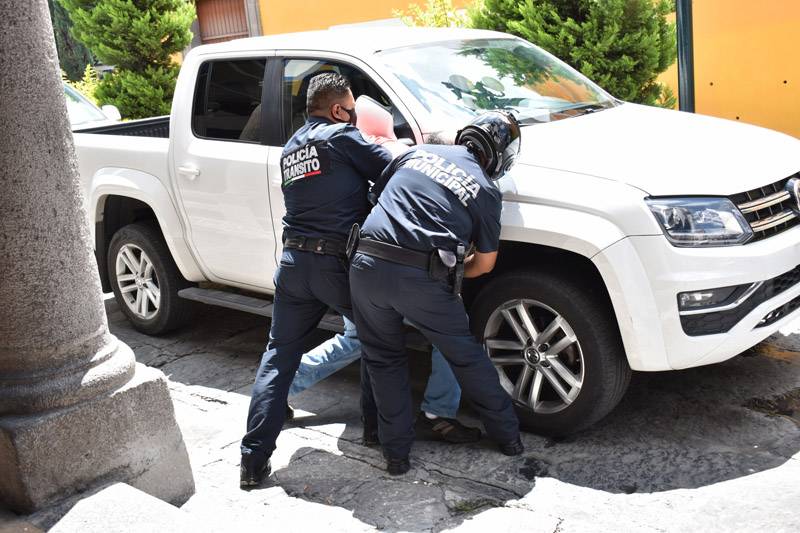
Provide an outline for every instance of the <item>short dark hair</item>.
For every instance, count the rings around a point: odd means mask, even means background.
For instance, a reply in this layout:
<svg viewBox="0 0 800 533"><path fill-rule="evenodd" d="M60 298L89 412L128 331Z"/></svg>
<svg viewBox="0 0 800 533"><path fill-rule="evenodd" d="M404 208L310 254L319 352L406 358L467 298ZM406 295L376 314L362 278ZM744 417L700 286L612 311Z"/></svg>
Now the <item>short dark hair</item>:
<svg viewBox="0 0 800 533"><path fill-rule="evenodd" d="M346 96L351 87L349 81L343 76L334 72L325 72L314 76L310 81L307 93L306 104L308 113L325 109L329 106L331 101Z"/></svg>

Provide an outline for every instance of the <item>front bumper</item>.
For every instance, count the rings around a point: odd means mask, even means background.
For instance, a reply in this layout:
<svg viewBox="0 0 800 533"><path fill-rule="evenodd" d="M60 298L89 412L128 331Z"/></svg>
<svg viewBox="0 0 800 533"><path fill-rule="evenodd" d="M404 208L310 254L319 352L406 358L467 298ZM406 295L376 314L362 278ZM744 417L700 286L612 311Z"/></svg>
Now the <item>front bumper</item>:
<svg viewBox="0 0 800 533"><path fill-rule="evenodd" d="M754 306L737 320L726 333L688 336L681 323L677 300L677 293L744 284L770 280L788 272L800 265L800 226L765 240L741 246L710 248L679 248L671 246L664 236L637 236L625 238L597 254L593 260L606 283L615 311L630 364L634 370L653 371L687 368L720 362L739 354L771 335L789 321L800 315L800 282ZM784 312L765 326L758 324L771 312L780 308Z"/></svg>

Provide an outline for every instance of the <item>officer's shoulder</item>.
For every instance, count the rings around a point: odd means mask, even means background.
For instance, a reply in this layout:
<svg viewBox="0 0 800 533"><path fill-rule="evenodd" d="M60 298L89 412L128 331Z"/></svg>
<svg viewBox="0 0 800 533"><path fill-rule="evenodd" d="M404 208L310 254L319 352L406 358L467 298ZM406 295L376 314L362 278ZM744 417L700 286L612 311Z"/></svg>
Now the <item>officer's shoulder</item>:
<svg viewBox="0 0 800 533"><path fill-rule="evenodd" d="M348 123L339 123L328 126L331 138L341 137L356 138L363 138L363 136L358 128Z"/></svg>

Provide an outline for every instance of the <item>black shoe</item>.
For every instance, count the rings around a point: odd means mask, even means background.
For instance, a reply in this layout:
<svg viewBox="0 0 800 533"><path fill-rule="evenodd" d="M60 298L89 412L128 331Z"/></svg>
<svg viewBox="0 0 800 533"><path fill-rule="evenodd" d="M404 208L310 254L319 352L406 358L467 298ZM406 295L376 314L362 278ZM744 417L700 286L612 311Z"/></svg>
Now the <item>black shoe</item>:
<svg viewBox="0 0 800 533"><path fill-rule="evenodd" d="M257 486L261 484L263 480L271 474L271 464L269 459L266 460L253 454L244 454L241 456L240 475L240 487L244 488Z"/></svg>
<svg viewBox="0 0 800 533"><path fill-rule="evenodd" d="M415 431L417 439L422 440L438 440L456 444L476 442L481 439L481 429L465 426L455 419L440 417L433 419L429 419L424 412L420 412L417 418L415 426Z"/></svg>
<svg viewBox="0 0 800 533"><path fill-rule="evenodd" d="M379 441L377 422L368 422L362 417L363 428L362 441L362 445L367 446L376 446L380 444L380 439Z"/></svg>
<svg viewBox="0 0 800 533"><path fill-rule="evenodd" d="M387 470L390 475L400 475L404 474L409 471L411 467L409 458L407 456L403 458L391 458L387 459Z"/></svg>
<svg viewBox="0 0 800 533"><path fill-rule="evenodd" d="M286 411L286 415L285 419L286 421L290 421L294 419L295 413L293 408L287 403Z"/></svg>
<svg viewBox="0 0 800 533"><path fill-rule="evenodd" d="M519 436L516 439L506 443L499 443L499 447L501 452L505 455L510 456L514 456L521 455L524 451L524 447Z"/></svg>

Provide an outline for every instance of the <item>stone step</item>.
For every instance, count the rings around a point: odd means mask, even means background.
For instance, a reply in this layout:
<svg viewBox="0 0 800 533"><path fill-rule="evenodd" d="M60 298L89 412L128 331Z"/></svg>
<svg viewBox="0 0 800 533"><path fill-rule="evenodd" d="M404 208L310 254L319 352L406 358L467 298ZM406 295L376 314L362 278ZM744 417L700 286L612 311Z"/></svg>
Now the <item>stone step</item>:
<svg viewBox="0 0 800 533"><path fill-rule="evenodd" d="M155 532L190 533L211 531L206 526L178 508L124 483L115 483L80 500L69 509L47 532L52 533L151 533Z"/></svg>

